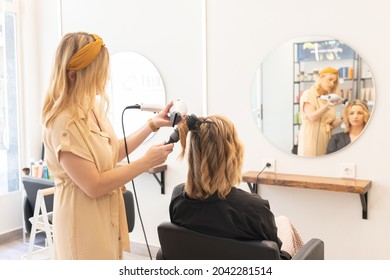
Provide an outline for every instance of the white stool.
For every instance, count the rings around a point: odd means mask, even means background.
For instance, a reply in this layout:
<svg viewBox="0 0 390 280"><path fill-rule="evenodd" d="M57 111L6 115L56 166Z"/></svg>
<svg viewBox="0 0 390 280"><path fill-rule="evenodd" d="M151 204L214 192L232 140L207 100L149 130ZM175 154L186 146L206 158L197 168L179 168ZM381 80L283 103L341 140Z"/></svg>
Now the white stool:
<svg viewBox="0 0 390 280"><path fill-rule="evenodd" d="M54 187L50 187L52 188L41 189L37 191L36 203L35 204L34 215L28 220L32 223L32 227L29 240L28 253L22 256L22 259L32 259L34 254L41 253L44 251L49 251L49 259L54 259L53 235L53 231L52 226L49 222L49 218L52 214L52 212L47 212L45 203L44 196L54 194ZM40 232L45 232L46 235L47 245L44 247L36 245L35 242L36 234ZM39 249L34 250L34 247L39 247Z"/></svg>

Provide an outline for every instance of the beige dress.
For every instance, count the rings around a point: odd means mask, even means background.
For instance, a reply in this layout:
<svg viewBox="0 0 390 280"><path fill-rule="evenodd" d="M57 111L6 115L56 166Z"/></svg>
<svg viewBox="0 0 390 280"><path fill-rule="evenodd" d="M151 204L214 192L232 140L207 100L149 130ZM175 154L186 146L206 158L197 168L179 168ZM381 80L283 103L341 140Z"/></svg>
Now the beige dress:
<svg viewBox="0 0 390 280"><path fill-rule="evenodd" d="M299 133L298 146L298 155L303 156L316 156L325 155L326 151L327 145L332 134L332 128L331 124L336 118L336 112L334 108L330 108L319 120L313 122L313 121L308 120L303 110L304 103L309 103L314 106L315 110L319 109L320 107L327 106L328 101L318 98L319 94L317 92L314 88L311 88L305 91L304 91L300 99L300 106L301 118L302 122Z"/></svg>
<svg viewBox="0 0 390 280"><path fill-rule="evenodd" d="M72 181L59 163L59 151L65 151L70 152L82 158L95 163L99 173L115 168L117 162L119 142L108 120L104 121L97 115L100 128L93 122L89 121L90 132L86 134L87 124L84 118L67 126L71 117L69 113L63 112L55 120L51 127L43 131L43 138L46 149L46 159L50 173L54 176L55 188L53 218L53 235L56 259L122 259L123 250L129 251L129 238L122 189L122 185L110 193L97 198L92 198L88 196Z"/></svg>

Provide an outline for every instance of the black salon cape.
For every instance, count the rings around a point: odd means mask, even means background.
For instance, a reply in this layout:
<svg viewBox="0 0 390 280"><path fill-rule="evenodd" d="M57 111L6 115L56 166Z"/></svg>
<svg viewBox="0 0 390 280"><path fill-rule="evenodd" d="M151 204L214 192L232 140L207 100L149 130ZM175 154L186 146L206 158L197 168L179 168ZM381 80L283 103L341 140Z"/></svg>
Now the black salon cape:
<svg viewBox="0 0 390 280"><path fill-rule="evenodd" d="M351 141L349 134L350 133L341 132L333 135L332 136L328 143L326 154L329 154L337 151L343 148L352 142Z"/></svg>
<svg viewBox="0 0 390 280"><path fill-rule="evenodd" d="M282 244L281 240L277 237L277 229L273 213L271 212L268 200L264 200L258 195L233 187L231 191L224 200L219 199L216 194L204 200L196 200L190 199L185 195L184 188L184 184L179 184L173 191L169 210L171 222L185 227L192 230L206 234L220 237L245 240L270 240L276 242L280 250ZM282 250L280 254L282 259L291 259L291 255Z"/></svg>

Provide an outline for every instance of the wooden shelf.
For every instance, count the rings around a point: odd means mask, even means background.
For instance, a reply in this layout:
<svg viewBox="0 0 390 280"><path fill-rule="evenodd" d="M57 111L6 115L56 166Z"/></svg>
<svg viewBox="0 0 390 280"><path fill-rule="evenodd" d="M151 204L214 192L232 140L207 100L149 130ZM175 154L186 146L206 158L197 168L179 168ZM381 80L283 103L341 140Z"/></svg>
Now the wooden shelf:
<svg viewBox="0 0 390 280"><path fill-rule="evenodd" d="M252 193L257 193L259 184L287 187L304 188L318 190L322 190L352 193L359 194L362 206L362 212L363 219L367 219L368 215L368 192L372 185L370 180L366 180L348 179L325 177L290 174L272 173L263 172L258 176L259 171L249 171L242 174L242 181L247 183Z"/></svg>

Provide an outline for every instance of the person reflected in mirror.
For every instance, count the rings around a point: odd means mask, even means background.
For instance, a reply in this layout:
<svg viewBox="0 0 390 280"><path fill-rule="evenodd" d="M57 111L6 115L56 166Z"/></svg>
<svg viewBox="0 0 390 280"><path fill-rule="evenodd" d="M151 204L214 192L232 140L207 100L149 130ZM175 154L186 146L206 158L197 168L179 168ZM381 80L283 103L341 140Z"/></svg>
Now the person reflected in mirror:
<svg viewBox="0 0 390 280"><path fill-rule="evenodd" d="M122 192L125 191L125 184L149 169L164 162L173 149L173 144L165 145L163 143L153 146L137 159L128 164L118 167L117 163L121 161L130 153L137 149L151 133L164 126L171 126L168 113L173 101L135 132L118 140L108 118L108 97L105 90L109 76L109 52L99 35L82 32L66 34L60 42L56 52L49 85L42 108L43 140L45 147L47 164L55 182L53 218L53 238L55 250L55 259L122 259L124 250L129 252L129 239L125 208Z"/></svg>
<svg viewBox="0 0 390 280"><path fill-rule="evenodd" d="M206 117L197 117L191 114L186 120L178 125L179 136L182 149L181 158L187 153L188 161L188 170L186 182L175 187L173 191L169 209L171 222L189 229L209 235L227 238L253 240L270 240L276 242L280 250L281 259L290 259L303 245L302 239L296 229L287 217L282 216L275 219L274 215L271 211L269 202L256 194L245 191L237 187L241 181L244 147L237 135L237 131L230 120L223 116L214 115Z"/></svg>
<svg viewBox="0 0 390 280"><path fill-rule="evenodd" d="M328 67L321 70L317 79L312 87L304 91L300 99L300 114L302 123L301 124L299 132L298 145L298 150L297 154L300 156L318 156L325 155L328 142L331 137L333 129L337 127L342 123L341 119L336 118L336 107L341 104L344 100L341 98L333 102L329 100L323 99L323 97L329 94L337 94L339 90L339 70L329 67Z"/></svg>
<svg viewBox="0 0 390 280"><path fill-rule="evenodd" d="M333 135L329 141L327 148L327 154L335 152L343 148L351 143L357 139L361 132L362 132L370 117L370 113L369 109L367 105L364 101L356 99L350 102L345 106L343 111L342 116L344 127L344 132L340 132Z"/></svg>

